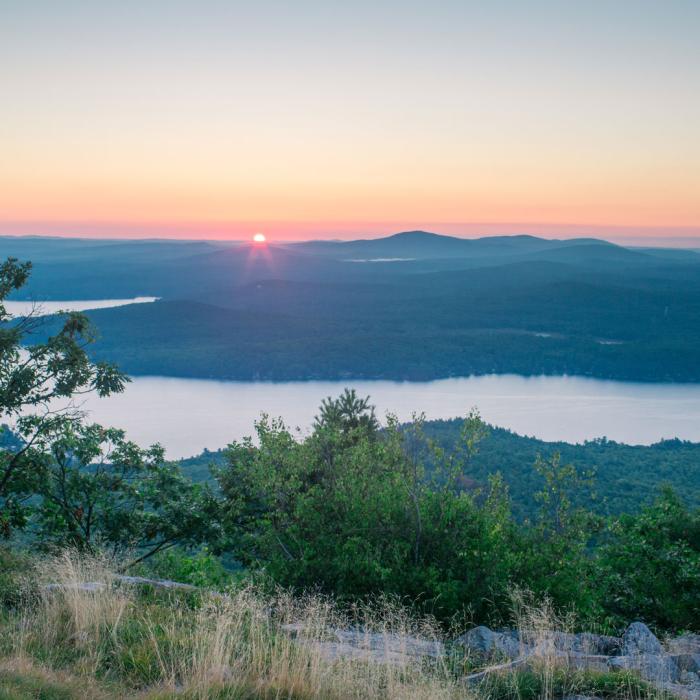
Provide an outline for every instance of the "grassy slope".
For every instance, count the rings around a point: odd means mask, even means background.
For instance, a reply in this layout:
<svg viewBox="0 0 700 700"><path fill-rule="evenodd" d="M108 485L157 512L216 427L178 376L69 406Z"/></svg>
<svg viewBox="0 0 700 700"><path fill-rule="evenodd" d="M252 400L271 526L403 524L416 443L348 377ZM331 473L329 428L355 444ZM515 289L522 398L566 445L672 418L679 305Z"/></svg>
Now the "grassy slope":
<svg viewBox="0 0 700 700"><path fill-rule="evenodd" d="M99 593L81 591L75 584L87 581L110 582L110 570L100 561L66 553L56 559L32 563L30 585L12 607L0 606L0 700L155 699L187 698L193 700L219 699L374 700L551 700L575 693L596 695L611 700L655 700L662 695L627 673L578 672L555 664L549 657L536 657L527 669L498 674L476 687L465 686L459 678L480 668L473 658L456 656L439 663L409 661L401 666L343 659L331 663L323 656L317 643L325 639L324 629L371 624L385 635L417 635L426 640L438 641L443 634L428 620L416 620L394 605L380 602L366 611L356 610L352 619L339 612L328 600L316 598L295 599L283 594L272 598L247 587L230 590L226 595L202 593L161 593L110 584ZM281 630L281 623L305 621L309 642L301 645ZM40 594L39 585L45 581L61 583L65 587L57 592ZM551 618L546 629L553 629L557 621ZM526 629L531 627L530 618L522 618ZM533 619L543 613L532 610Z"/></svg>

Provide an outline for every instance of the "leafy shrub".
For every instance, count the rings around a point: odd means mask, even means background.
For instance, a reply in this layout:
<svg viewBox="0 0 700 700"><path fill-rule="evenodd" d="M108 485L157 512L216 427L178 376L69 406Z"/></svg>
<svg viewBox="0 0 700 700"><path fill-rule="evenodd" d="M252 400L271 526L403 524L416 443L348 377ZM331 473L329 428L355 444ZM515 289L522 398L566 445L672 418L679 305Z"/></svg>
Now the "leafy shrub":
<svg viewBox="0 0 700 700"><path fill-rule="evenodd" d="M142 573L149 576L185 583L204 588L213 589L223 589L232 582L232 574L226 570L219 557L213 554L205 547L193 553L181 548L174 548L158 554L141 569Z"/></svg>

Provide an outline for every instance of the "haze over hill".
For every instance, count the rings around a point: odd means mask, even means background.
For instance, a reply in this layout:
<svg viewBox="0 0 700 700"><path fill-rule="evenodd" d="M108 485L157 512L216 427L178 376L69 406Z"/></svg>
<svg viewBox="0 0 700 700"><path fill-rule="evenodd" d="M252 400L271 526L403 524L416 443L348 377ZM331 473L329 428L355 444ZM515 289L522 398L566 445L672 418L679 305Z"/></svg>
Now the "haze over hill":
<svg viewBox="0 0 700 700"><path fill-rule="evenodd" d="M346 255L363 255L369 257L389 257L398 255L417 258L440 258L453 256L464 257L479 257L491 255L526 254L536 251L589 244L608 246L613 244L597 239L578 238L565 240L547 239L529 235L497 236L478 238L463 238L422 231L407 231L382 238L347 241L310 241L296 244L296 248L317 254L339 257Z"/></svg>
<svg viewBox="0 0 700 700"><path fill-rule="evenodd" d="M609 378L690 381L700 378L700 256L692 250L631 249L596 239L551 240L528 236L464 239L413 230L380 239L349 241L313 241L291 245L157 241L102 241L41 238L1 238L0 253L34 261L34 270L23 296L38 299L88 299L156 296L159 302L89 312L103 334L94 351L97 357L115 358L129 373L245 379L370 378L421 379L496 372L576 374Z"/></svg>

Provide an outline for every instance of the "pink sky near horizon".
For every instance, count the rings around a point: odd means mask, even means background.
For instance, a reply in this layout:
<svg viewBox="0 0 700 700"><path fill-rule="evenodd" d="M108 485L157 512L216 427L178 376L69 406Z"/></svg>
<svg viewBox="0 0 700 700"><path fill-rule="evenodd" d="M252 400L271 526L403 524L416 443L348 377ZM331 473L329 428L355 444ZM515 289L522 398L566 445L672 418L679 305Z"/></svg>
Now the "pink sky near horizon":
<svg viewBox="0 0 700 700"><path fill-rule="evenodd" d="M345 3L216 0L89 3L84 0L10 0L3 5L0 39L0 235L36 235L250 239L258 230L273 240L371 237L418 229L468 237L521 233L557 237L588 236L617 239L681 241L700 236L700 51L700 3L693 0L569 3L390 0L361 0Z"/></svg>
<svg viewBox="0 0 700 700"><path fill-rule="evenodd" d="M504 235L528 234L549 238L593 237L631 245L663 245L673 247L700 247L700 227L661 227L617 226L523 222L419 222L419 226L411 222L370 222L352 225L335 222L326 224L319 222L272 222L268 221L228 223L164 222L56 222L24 221L6 222L0 221L0 236L51 236L89 238L150 239L167 238L179 240L251 240L255 233L264 233L269 243L301 241L313 239L332 239L347 240L381 237L404 231L421 230L442 234L470 238Z"/></svg>

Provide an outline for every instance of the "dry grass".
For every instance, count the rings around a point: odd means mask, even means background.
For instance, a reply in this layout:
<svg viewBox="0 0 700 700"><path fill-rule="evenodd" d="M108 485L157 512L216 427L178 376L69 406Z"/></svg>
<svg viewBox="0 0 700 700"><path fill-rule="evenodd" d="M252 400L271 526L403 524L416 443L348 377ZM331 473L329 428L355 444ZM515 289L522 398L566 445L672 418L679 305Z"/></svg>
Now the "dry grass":
<svg viewBox="0 0 700 700"><path fill-rule="evenodd" d="M385 698L396 700L465 698L464 689L443 663L429 665L416 661L399 665L353 660L328 661L314 643L328 641L329 630L359 624L388 636L430 629L387 603L377 609L360 608L350 616L342 616L329 600L318 597L295 599L283 593L269 598L249 586L223 595L143 594L116 581L105 561L65 552L60 557L44 560L38 568L39 594L29 595L25 608L7 623L12 626L11 643L3 650L8 658L37 667L68 672L74 676L122 686L122 693L165 697L171 693L198 700L215 697L248 698L335 698L339 700ZM304 641L281 630L284 623L304 622ZM87 590L85 584L102 583ZM43 587L49 582L55 585L49 590Z"/></svg>
<svg viewBox="0 0 700 700"><path fill-rule="evenodd" d="M331 600L315 596L297 599L283 593L270 598L249 587L235 590L226 595L150 594L117 584L104 560L67 553L41 563L36 580L60 585L28 596L26 605L0 625L6 671L34 678L44 676L48 684L63 679L67 694L44 696L72 698L189 698L199 700L218 698L270 698L348 700L443 700L483 698L493 700L550 700L588 689L593 681L562 666L546 636L551 629L566 629L570 621L556 617L550 605L530 606L524 597L516 597L514 609L524 636L537 643L537 655L524 671L497 673L477 689L466 686L459 676L470 661L448 655L435 659L420 659L409 654L414 639L439 644L441 632L432 620L412 617L403 608L385 600L341 614ZM337 630L354 630L393 663L372 663L361 650L355 659L329 657ZM655 697L631 681L626 689L619 674L608 697L633 700ZM0 698L43 697L39 695L4 694L0 668ZM297 622L299 636L295 639L282 625ZM84 584L93 582L105 584L88 591Z"/></svg>

